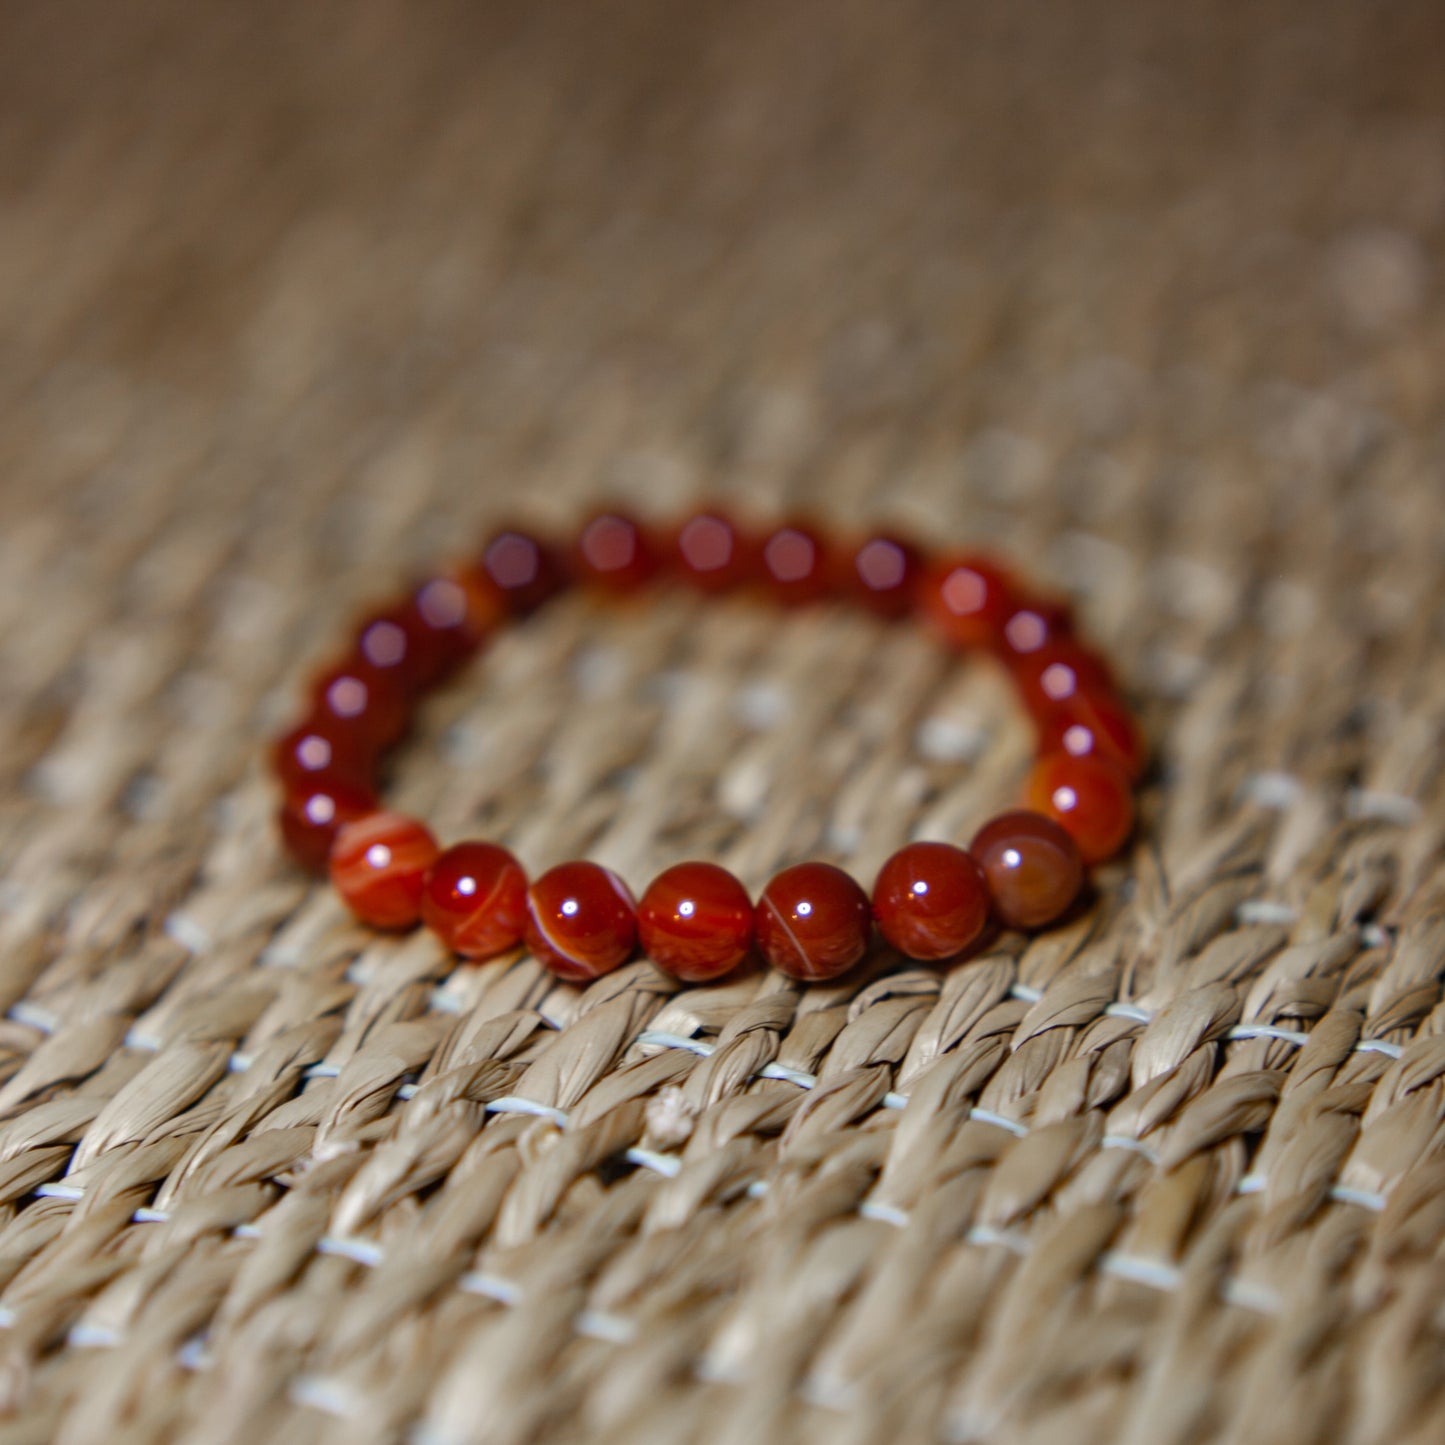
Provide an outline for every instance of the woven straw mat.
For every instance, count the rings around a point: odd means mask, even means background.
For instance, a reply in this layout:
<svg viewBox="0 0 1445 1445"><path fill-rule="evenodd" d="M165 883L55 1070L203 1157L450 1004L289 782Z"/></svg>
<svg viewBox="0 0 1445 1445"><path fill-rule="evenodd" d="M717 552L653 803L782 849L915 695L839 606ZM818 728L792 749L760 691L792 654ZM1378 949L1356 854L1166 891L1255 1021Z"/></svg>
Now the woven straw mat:
<svg viewBox="0 0 1445 1445"><path fill-rule="evenodd" d="M1010 1445L1424 1445L1445 1439L1445 804L1440 765L1445 469L1445 24L1440 7L827 4L16 4L0 20L0 1445L171 1442L1006 1442ZM278 856L263 748L360 609L507 518L566 528L603 497L662 520L716 496L757 521L794 512L1001 551L1038 583L1065 589L1137 701L1155 752L1135 840L1078 923L937 968L878 953L837 983L805 989L758 968L712 987L680 988L641 960L584 989L558 985L524 954L466 967L426 935L378 937ZM716 858L755 888L786 862L824 856L864 879L907 837L960 838L1015 796L1033 741L1001 677L914 634L830 607L779 616L747 597L708 605L671 592L612 607L574 597L510 632L424 713L388 796L447 838L496 837L534 869L586 854L640 885L670 860Z"/></svg>

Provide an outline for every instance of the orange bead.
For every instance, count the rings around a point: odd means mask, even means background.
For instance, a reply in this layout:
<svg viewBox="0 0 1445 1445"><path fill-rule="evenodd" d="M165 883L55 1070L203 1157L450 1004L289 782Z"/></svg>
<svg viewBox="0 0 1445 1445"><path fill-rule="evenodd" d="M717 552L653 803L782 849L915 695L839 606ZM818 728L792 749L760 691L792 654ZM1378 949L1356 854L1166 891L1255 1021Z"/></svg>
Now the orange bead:
<svg viewBox="0 0 1445 1445"><path fill-rule="evenodd" d="M524 871L510 852L493 843L476 841L456 844L440 854L427 872L421 903L421 920L457 954L470 959L486 959L519 945L525 928L527 879Z"/></svg>
<svg viewBox="0 0 1445 1445"><path fill-rule="evenodd" d="M787 606L801 605L818 601L827 596L832 587L829 563L822 538L808 526L798 523L780 527L767 536L762 548L761 571L769 590L777 601Z"/></svg>
<svg viewBox="0 0 1445 1445"><path fill-rule="evenodd" d="M846 872L827 863L807 862L781 871L764 887L755 911L756 938L760 949L771 966L792 977L807 981L830 979L853 967L865 953L871 933L871 911L867 894Z"/></svg>
<svg viewBox="0 0 1445 1445"><path fill-rule="evenodd" d="M646 584L658 570L658 557L653 543L639 523L622 513L608 512L593 517L582 530L578 541L574 571L579 580L615 592L633 591Z"/></svg>
<svg viewBox="0 0 1445 1445"><path fill-rule="evenodd" d="M341 827L332 846L329 864L331 881L355 916L376 928L407 929L419 921L426 873L440 852L433 835L418 820L397 813L377 812Z"/></svg>
<svg viewBox="0 0 1445 1445"><path fill-rule="evenodd" d="M343 776L318 774L287 794L277 818L287 852L301 867L316 873L325 873L331 848L341 826L374 813L380 804L370 786Z"/></svg>
<svg viewBox="0 0 1445 1445"><path fill-rule="evenodd" d="M708 862L686 862L669 867L646 888L638 907L638 930L642 950L663 969L686 982L706 982L726 974L743 961L751 946L754 928L752 903L744 886L727 870Z"/></svg>
<svg viewBox="0 0 1445 1445"><path fill-rule="evenodd" d="M611 871L587 860L562 863L537 878L527 891L526 945L544 966L559 977L572 982L587 982L615 969L633 952L637 938L636 905L624 882Z"/></svg>
<svg viewBox="0 0 1445 1445"><path fill-rule="evenodd" d="M756 544L731 519L717 512L703 512L687 520L679 529L673 544L673 564L679 577L704 592L715 593L731 589L751 580L757 572Z"/></svg>
<svg viewBox="0 0 1445 1445"><path fill-rule="evenodd" d="M1085 874L1083 860L1070 834L1051 818L1022 810L1003 814L986 824L974 837L969 850L985 874L998 918L1009 927L1030 930L1044 927L1060 918L1073 904L1083 886Z"/></svg>
<svg viewBox="0 0 1445 1445"><path fill-rule="evenodd" d="M987 924L991 904L987 881L977 862L966 851L942 842L916 842L903 847L889 858L878 875L873 892L873 912L881 933L901 953L918 960L936 960L956 956L978 939Z"/></svg>
<svg viewBox="0 0 1445 1445"><path fill-rule="evenodd" d="M1015 609L1015 586L1001 568L981 557L959 556L939 560L928 566L919 588L919 605L925 618L946 643L959 648L997 648L1003 628Z"/></svg>
<svg viewBox="0 0 1445 1445"><path fill-rule="evenodd" d="M1112 679L1107 665L1100 656L1070 638L1050 640L1034 652L1009 658L1009 666L1022 703L1032 716L1040 718L1092 691L1104 691L1112 688Z"/></svg>
<svg viewBox="0 0 1445 1445"><path fill-rule="evenodd" d="M1094 689L1084 691L1044 711L1040 719L1039 748L1040 755L1057 752L1079 757L1099 754L1121 765L1132 782L1137 781L1147 764L1147 748L1142 734L1129 709L1111 691Z"/></svg>
<svg viewBox="0 0 1445 1445"><path fill-rule="evenodd" d="M1065 753L1052 753L1040 759L1030 774L1026 790L1026 806L1053 819L1072 836L1086 864L1098 863L1116 854L1128 839L1134 823L1134 805L1129 780L1122 768L1107 758L1096 755L1078 757Z"/></svg>

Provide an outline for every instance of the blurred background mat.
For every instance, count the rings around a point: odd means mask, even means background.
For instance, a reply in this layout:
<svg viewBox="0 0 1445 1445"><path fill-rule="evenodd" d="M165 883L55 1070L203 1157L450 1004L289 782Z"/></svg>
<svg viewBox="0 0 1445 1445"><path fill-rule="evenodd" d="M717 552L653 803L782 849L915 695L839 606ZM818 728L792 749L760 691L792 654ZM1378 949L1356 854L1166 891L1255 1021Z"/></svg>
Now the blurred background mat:
<svg viewBox="0 0 1445 1445"><path fill-rule="evenodd" d="M0 21L0 1442L526 1442L993 1441L1021 1445L1425 1445L1445 1437L1445 968L1442 605L1445 552L1445 14L1437 3L1191 4L79 4L11 2ZM553 984L525 956L462 969L428 938L379 939L277 857L262 745L357 607L505 517L566 526L602 496L660 518L719 495L757 519L809 509L840 530L883 524L1003 550L1036 580L1065 586L1139 701L1158 755L1137 840L1080 924L948 969L902 969L881 953L834 986L801 990L762 973L682 992L641 961L583 991ZM756 887L780 864L822 854L865 877L907 835L960 837L1013 793L1032 741L995 676L864 618L668 600L607 610L574 598L511 634L427 713L394 792L446 836L501 837L535 870L583 850L638 880L685 854L719 858Z"/></svg>

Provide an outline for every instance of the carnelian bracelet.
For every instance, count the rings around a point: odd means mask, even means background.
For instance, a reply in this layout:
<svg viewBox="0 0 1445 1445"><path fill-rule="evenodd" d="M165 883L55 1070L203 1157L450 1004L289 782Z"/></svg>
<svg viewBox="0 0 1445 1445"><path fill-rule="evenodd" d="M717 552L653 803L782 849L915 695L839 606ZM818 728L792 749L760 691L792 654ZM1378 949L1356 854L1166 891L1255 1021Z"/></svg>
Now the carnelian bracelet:
<svg viewBox="0 0 1445 1445"><path fill-rule="evenodd" d="M1088 867L1118 852L1133 829L1132 787L1146 763L1142 737L1102 658L1078 641L1067 606L1030 593L993 560L968 554L926 559L910 543L882 534L839 548L802 523L753 536L717 511L696 514L665 537L618 512L593 515L569 549L516 529L494 534L477 560L425 581L412 593L361 621L352 650L315 680L306 717L273 747L273 765L284 791L279 827L292 858L314 872L327 872L354 915L379 929L405 929L424 921L457 955L480 960L525 945L549 970L568 981L584 982L616 968L638 949L682 981L720 978L757 949L770 965L799 980L835 978L864 956L874 926L899 953L925 962L955 957L980 941L991 921L1029 931L1052 924L1076 904ZM988 821L966 850L943 842L911 842L887 859L869 897L850 875L827 863L805 861L769 880L755 906L738 879L710 862L683 862L658 875L637 902L621 878L593 861L565 861L530 882L516 858L495 843L467 840L443 850L421 821L381 809L375 788L378 763L406 732L413 706L473 654L506 620L526 616L574 581L615 595L667 578L711 594L756 585L786 606L848 597L889 618L919 615L954 649L983 649L1005 663L1039 732L1039 755L1026 785L1026 807Z"/></svg>

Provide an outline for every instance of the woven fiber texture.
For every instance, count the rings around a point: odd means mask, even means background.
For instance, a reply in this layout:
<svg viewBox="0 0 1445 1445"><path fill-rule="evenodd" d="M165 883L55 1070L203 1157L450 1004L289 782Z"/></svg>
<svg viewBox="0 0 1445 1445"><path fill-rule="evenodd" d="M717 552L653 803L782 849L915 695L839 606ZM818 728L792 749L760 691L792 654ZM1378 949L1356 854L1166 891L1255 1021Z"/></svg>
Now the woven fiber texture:
<svg viewBox="0 0 1445 1445"><path fill-rule="evenodd" d="M1445 807L1441 771L1445 462L1445 20L1437 4L776 4L17 4L0 18L0 1445L183 1442L556 1442L1423 1445L1445 1439ZM1003 552L1036 582L1064 588L1136 698L1156 752L1136 841L1079 922L951 967L909 967L881 950L836 984L803 989L757 968L717 986L682 990L641 960L583 990L557 984L524 955L462 967L428 936L378 937L278 856L263 747L361 607L507 518L567 527L603 497L661 519L716 497L759 520L810 509L840 531L876 525ZM534 870L585 853L640 884L671 860L713 857L757 889L777 867L814 855L872 874L911 835L959 839L1015 796L1033 739L987 662L952 663L926 638L829 607L792 614L665 593L614 608L574 597L512 631L425 711L390 795L443 836L502 839Z"/></svg>

